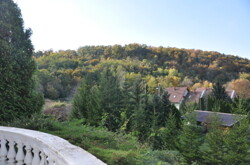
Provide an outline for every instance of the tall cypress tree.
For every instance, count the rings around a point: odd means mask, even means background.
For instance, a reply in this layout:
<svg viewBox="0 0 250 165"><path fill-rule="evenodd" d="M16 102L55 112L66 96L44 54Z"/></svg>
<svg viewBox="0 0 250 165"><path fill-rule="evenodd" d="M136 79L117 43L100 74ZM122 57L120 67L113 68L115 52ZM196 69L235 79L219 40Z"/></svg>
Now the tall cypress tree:
<svg viewBox="0 0 250 165"><path fill-rule="evenodd" d="M34 89L34 82L32 76L36 68L34 60L32 58L33 51L33 47L30 39L31 33L31 29L24 29L22 15L21 17L21 12L17 5L11 0L1 0L0 3L0 121L8 121L12 120L17 117L22 116L28 116L33 113L40 110L43 104L42 100L42 96L37 94Z"/></svg>

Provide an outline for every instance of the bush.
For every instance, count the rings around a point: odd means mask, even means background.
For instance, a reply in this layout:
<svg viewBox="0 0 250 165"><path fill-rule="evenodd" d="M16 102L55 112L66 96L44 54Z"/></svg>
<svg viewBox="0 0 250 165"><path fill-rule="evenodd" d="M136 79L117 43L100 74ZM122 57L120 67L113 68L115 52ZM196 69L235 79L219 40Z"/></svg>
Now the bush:
<svg viewBox="0 0 250 165"><path fill-rule="evenodd" d="M18 119L16 119L11 122L2 123L2 124L7 126L14 127L22 128L34 130L57 130L60 128L54 124L55 120L55 119L49 116L46 116L40 113L36 113L32 115L30 116L32 117L22 117Z"/></svg>
<svg viewBox="0 0 250 165"><path fill-rule="evenodd" d="M51 131L52 130L45 130L45 132L53 134L61 137L67 140L73 144L79 146L96 156L100 159L108 164L113 165L131 165L142 165L146 164L150 165L161 164L177 164L181 161L181 157L178 152L170 151L151 151L149 146L140 144L134 136L130 135L125 135L108 131L104 128L100 127L96 127L84 125L85 121L83 120L71 120L73 121L61 122L63 123L57 122L53 123L59 129Z"/></svg>
<svg viewBox="0 0 250 165"><path fill-rule="evenodd" d="M94 154L102 160L108 164L113 165L111 164L115 165L119 164L120 165L129 165L142 164L138 158L140 154L136 151L127 151L121 150L105 149L93 147L93 148L90 149L89 152Z"/></svg>

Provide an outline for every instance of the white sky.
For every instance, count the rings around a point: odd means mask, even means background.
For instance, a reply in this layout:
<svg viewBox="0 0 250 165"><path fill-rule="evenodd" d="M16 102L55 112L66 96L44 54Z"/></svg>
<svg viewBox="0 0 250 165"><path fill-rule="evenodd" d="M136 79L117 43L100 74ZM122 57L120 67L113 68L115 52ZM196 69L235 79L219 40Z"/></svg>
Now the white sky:
<svg viewBox="0 0 250 165"><path fill-rule="evenodd" d="M91 19L86 16L85 12L82 12L80 7L77 6L77 3L70 3L73 2L69 0L62 3L61 4L62 0L17 0L18 3L21 8L26 27L31 27L33 31L32 39L34 45L37 50L54 48L54 50L63 49L76 49L80 46L87 44L91 45L98 44L102 44L103 40L107 39L107 35L100 27L99 29L96 22L91 21Z"/></svg>

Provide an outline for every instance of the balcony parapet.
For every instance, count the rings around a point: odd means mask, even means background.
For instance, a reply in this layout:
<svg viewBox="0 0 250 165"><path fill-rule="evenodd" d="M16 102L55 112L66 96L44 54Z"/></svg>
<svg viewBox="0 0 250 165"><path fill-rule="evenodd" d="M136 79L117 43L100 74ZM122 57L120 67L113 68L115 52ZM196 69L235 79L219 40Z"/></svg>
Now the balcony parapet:
<svg viewBox="0 0 250 165"><path fill-rule="evenodd" d="M6 127L0 126L0 165L61 165L106 165L104 163L91 154L79 147L75 146L71 144L67 141L59 137L45 133L40 132L31 130L17 128L11 127Z"/></svg>

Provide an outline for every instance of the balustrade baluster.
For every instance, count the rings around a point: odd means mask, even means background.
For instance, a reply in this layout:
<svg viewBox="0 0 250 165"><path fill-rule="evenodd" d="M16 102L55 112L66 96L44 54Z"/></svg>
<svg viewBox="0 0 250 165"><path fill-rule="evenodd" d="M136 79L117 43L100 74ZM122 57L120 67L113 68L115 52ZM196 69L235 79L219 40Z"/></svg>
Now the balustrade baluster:
<svg viewBox="0 0 250 165"><path fill-rule="evenodd" d="M16 152L14 146L15 146L15 142L11 140L10 140L8 144L9 146L9 150L7 156L8 160L8 164L10 165L14 165L16 161L15 159L16 157Z"/></svg>
<svg viewBox="0 0 250 165"><path fill-rule="evenodd" d="M45 153L44 155L44 152L42 152L40 153L41 159L40 164L38 165L47 165Z"/></svg>
<svg viewBox="0 0 250 165"><path fill-rule="evenodd" d="M35 148L33 148L33 152L34 156L32 161L32 165L39 165L40 161L39 154L40 151Z"/></svg>
<svg viewBox="0 0 250 165"><path fill-rule="evenodd" d="M0 157L0 162L5 162L7 158L6 155L7 157L7 152L6 143L7 143L6 139L2 138L1 137L1 142Z"/></svg>
<svg viewBox="0 0 250 165"><path fill-rule="evenodd" d="M6 161L4 162L0 162L0 165L8 165Z"/></svg>
<svg viewBox="0 0 250 165"><path fill-rule="evenodd" d="M18 141L17 146L18 149L16 157L17 163L16 165L23 165L24 163L24 157L25 157L23 149L24 146L23 143L19 142Z"/></svg>
<svg viewBox="0 0 250 165"><path fill-rule="evenodd" d="M44 133L25 129L21 129L17 128L0 126L0 165L70 165L68 164L80 165L84 164L88 165L92 164L105 165L105 164L89 153L82 149L71 144L65 140L59 137Z"/></svg>
<svg viewBox="0 0 250 165"><path fill-rule="evenodd" d="M48 160L48 165L54 165L54 161L53 160L49 155Z"/></svg>
<svg viewBox="0 0 250 165"><path fill-rule="evenodd" d="M32 161L32 157L31 148L28 144L25 148L26 149L26 153L25 157L24 162L26 165L31 165Z"/></svg>

